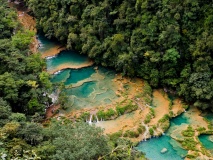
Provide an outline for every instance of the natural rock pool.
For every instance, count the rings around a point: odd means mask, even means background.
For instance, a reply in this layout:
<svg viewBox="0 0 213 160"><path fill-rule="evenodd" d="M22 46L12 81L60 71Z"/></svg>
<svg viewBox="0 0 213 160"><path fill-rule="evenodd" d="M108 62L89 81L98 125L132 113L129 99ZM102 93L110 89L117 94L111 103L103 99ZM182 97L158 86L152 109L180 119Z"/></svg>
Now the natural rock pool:
<svg viewBox="0 0 213 160"><path fill-rule="evenodd" d="M60 53L55 55L51 52L57 52L60 45L47 39L44 37L39 35L38 38L42 46L38 49L45 55L47 64L47 71L53 75L51 80L53 83L62 82L67 86L72 84L72 88L66 89L66 92L72 102L72 109L80 109L96 107L101 106L105 106L111 104L115 104L119 101L120 95L117 94L117 92L120 88L119 83L115 83L115 79L116 75L115 71L99 66L95 66L92 62L87 56L71 51L59 51ZM187 154L187 150L183 149L177 139L181 139L180 134L188 125L201 126L205 123L199 115L196 110L190 108L190 110L171 120L169 129L167 131L163 136L156 138L152 138L148 140L140 142L136 148L141 151L145 152L147 158L151 160L179 160L183 159ZM111 125L111 127L118 128L121 126L120 122L130 123L130 119L135 119L135 121L142 120L139 113L136 111L129 114L123 115L114 120L101 122L96 126L104 127L107 131L107 126ZM212 135L200 135L199 139L205 148L212 152L213 148ZM153 104L156 106L160 106L164 101L159 98L155 98L155 96L159 96L159 92L155 92L154 95ZM137 90L142 86L136 82ZM213 117L213 114L208 114L208 117ZM160 110L159 107L156 107L156 111ZM132 124L134 129L135 122ZM169 102L165 102L167 106ZM131 116L139 116L136 118ZM122 127L125 128L125 123ZM54 50L53 48L57 48ZM156 116L158 117L158 113ZM161 152L165 151L165 153Z"/></svg>
<svg viewBox="0 0 213 160"><path fill-rule="evenodd" d="M180 160L184 158L186 156L187 152L186 150L182 149L180 144L176 141L170 137L170 135L174 129L176 127L180 125L188 124L187 118L183 115L185 114L181 114L181 115L177 117L172 119L171 122L170 128L168 130L163 136L157 138L153 138L147 141L144 141L138 144L137 149L145 153L146 153L146 157L151 160ZM168 150L164 153L161 153L161 152L163 148L165 148Z"/></svg>
<svg viewBox="0 0 213 160"><path fill-rule="evenodd" d="M105 67L91 65L91 60L87 56L79 54L79 53L71 51L62 51L56 55L47 56L46 59L47 67L47 71L53 74L51 81L54 83L59 82L64 82L65 85L72 85L72 89L66 89L67 96L68 94L73 102L73 108L81 108L98 106L108 104L118 98L115 93L116 86L112 81L115 76L115 72L112 70L104 68ZM42 46L40 52L44 53L49 51L53 46L58 44L52 44L50 40L46 39L45 37L39 36L39 40Z"/></svg>

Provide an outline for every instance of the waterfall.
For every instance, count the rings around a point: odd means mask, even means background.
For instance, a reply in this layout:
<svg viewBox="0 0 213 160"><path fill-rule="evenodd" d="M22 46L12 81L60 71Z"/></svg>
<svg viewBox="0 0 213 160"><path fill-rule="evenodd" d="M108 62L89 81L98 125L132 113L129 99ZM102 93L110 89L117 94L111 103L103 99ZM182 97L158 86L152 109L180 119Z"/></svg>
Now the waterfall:
<svg viewBox="0 0 213 160"><path fill-rule="evenodd" d="M48 57L44 57L47 59L55 58L57 56L46 56Z"/></svg>
<svg viewBox="0 0 213 160"><path fill-rule="evenodd" d="M157 131L161 132L162 135L166 135L165 134L161 129L157 128Z"/></svg>
<svg viewBox="0 0 213 160"><path fill-rule="evenodd" d="M61 71L61 70L57 71L53 74L56 75L62 72Z"/></svg>
<svg viewBox="0 0 213 160"><path fill-rule="evenodd" d="M90 124L92 124L92 120L93 116L91 113L90 118L88 122Z"/></svg>
<svg viewBox="0 0 213 160"><path fill-rule="evenodd" d="M97 116L98 115L95 115L91 114L89 120L86 120L87 123L92 124L93 122L92 123L93 119L93 117L94 115L96 119L96 123L99 123L100 122ZM101 120L102 122L102 119Z"/></svg>
<svg viewBox="0 0 213 160"><path fill-rule="evenodd" d="M53 92L54 93L52 93L49 95L48 96L50 99L51 97L52 103L56 103L58 99L58 98L57 94Z"/></svg>
<svg viewBox="0 0 213 160"><path fill-rule="evenodd" d="M99 121L97 115L96 116L96 121L98 124Z"/></svg>
<svg viewBox="0 0 213 160"><path fill-rule="evenodd" d="M143 135L145 142L146 140L148 132L149 134L149 129L148 125L145 125L143 121L142 125L145 126L145 130L146 129Z"/></svg>

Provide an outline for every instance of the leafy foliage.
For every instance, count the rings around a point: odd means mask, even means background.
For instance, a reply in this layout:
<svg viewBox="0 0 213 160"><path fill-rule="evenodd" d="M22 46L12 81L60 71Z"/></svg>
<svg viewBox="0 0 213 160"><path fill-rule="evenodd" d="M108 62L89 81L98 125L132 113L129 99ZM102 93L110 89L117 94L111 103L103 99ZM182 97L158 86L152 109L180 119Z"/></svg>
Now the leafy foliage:
<svg viewBox="0 0 213 160"><path fill-rule="evenodd" d="M65 125L61 125L57 122L55 122L48 128L47 129L46 136L50 138L52 145L54 145L56 149L54 154L51 157L56 160L57 159L65 159L69 160L80 159L98 159L99 156L102 155L106 154L109 150L107 143L107 141L103 135L101 130L100 128L96 128L85 123L73 124L69 123Z"/></svg>
<svg viewBox="0 0 213 160"><path fill-rule="evenodd" d="M88 1L84 0L78 1L72 1L24 0L32 10L37 20L38 27L50 38L54 37L66 44L69 49L74 49L86 54L95 60L95 62L104 66L114 67L117 70L128 76L139 76L148 81L152 87L164 86L167 91L173 91L177 94L184 97L186 100L203 109L212 108L213 90L213 83L212 78L213 64L212 55L213 47L212 24L213 26L212 16L213 12L210 0L203 1L199 0L170 1L166 0L158 1L149 0L125 1L109 0L95 1Z"/></svg>
<svg viewBox="0 0 213 160"><path fill-rule="evenodd" d="M190 126L188 126L186 131L185 129L182 133L183 136L188 137L193 137L195 133L194 129Z"/></svg>
<svg viewBox="0 0 213 160"><path fill-rule="evenodd" d="M45 62L41 58L39 54L29 54L29 45L34 34L30 31L24 31L20 30L15 32L15 27L17 27L17 22L15 19L16 16L13 15L14 11L9 8L4 8L1 13L4 13L4 20L9 22L14 21L13 25L6 27L4 30L8 29L8 33L11 33L10 36L0 37L0 66L1 64L0 73L0 97L11 107L12 111L25 113L27 115L32 115L36 112L43 114L45 106L45 102L48 101L47 93L44 97L44 93L51 92L51 84L48 77L47 73L42 72L45 66ZM15 34L13 36L10 30L13 28L9 28L14 26L13 30ZM5 2L1 2L4 6Z"/></svg>
<svg viewBox="0 0 213 160"><path fill-rule="evenodd" d="M111 152L118 154L113 156L114 159L123 158L123 152L130 151L133 153L128 155L133 158L140 153L132 150L132 145L126 143L122 143L126 146L124 150L120 148L113 149L116 147L110 143L106 136L104 136L101 129L84 123L72 123L68 120L60 121L54 121L48 126L47 124L45 129L37 122L41 122L44 115L45 106L49 104L48 92L49 94L52 90L52 85L49 80L49 75L44 71L45 67L45 62L40 56L40 54L31 54L28 48L34 33L22 29L18 24L16 17L16 12L7 7L7 3L3 0L0 0L1 5L0 8L1 12L0 29L1 33L0 38L0 109L0 155L2 159L32 159L36 160L43 159L49 160L58 159L97 159L103 156L111 160ZM67 108L67 105L65 93L61 92L60 91L59 100L63 108ZM122 43L122 38L119 35L115 37L114 45ZM109 110L106 114L106 116L111 116L117 112ZM71 11L78 13L79 8L77 7L70 7ZM75 40L77 35L71 34L69 36L71 40ZM70 22L74 22L76 18L72 16L68 18ZM61 28L62 30L58 32L59 36L64 30ZM111 46L116 50L116 46ZM82 3L82 7L86 4ZM64 40L62 36L60 40Z"/></svg>

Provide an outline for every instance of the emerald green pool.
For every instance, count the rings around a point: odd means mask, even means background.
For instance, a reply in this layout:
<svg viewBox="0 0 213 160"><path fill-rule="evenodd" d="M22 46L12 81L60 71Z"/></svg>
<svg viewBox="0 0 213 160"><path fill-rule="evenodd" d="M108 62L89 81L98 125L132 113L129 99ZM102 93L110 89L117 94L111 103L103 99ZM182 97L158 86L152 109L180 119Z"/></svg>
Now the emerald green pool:
<svg viewBox="0 0 213 160"><path fill-rule="evenodd" d="M141 142L137 147L137 149L145 153L147 158L151 160L182 160L186 156L187 152L186 150L182 149L179 143L171 138L170 135L170 134L174 128L175 127L178 125L185 124L183 123L187 124L188 122L184 114L181 114L181 115L171 120L171 125L168 131L163 136L156 138L152 138L146 141ZM161 153L161 150L164 148L168 149L167 150L167 152L163 153Z"/></svg>
<svg viewBox="0 0 213 160"><path fill-rule="evenodd" d="M70 69L70 74L68 79L66 80L65 85L75 84L76 83L80 81L90 77L91 75L95 73L94 67L92 66L90 67L78 69Z"/></svg>
<svg viewBox="0 0 213 160"><path fill-rule="evenodd" d="M103 106L106 104L111 104L114 100L118 98L115 93L114 89L116 88L112 81L115 76L115 71L99 66L91 66L87 67L78 69L69 69L69 68L61 70L55 74L52 75L51 81L54 83L58 83L63 82L67 86L73 85L71 89L66 89L66 92L72 102L72 108L83 108L99 106ZM90 61L88 57L73 51L69 51L61 51L57 56L51 57L46 58L47 70L52 71L50 70L55 70L62 65L66 65L77 66L86 63ZM39 39L42 45L40 52L44 52L49 49L55 45L55 43L50 43L52 42L44 37L39 35Z"/></svg>
<svg viewBox="0 0 213 160"><path fill-rule="evenodd" d="M201 135L198 137L201 142L205 148L207 148L213 155L213 135ZM205 113L203 116L209 121L213 124L213 114L209 113Z"/></svg>
<svg viewBox="0 0 213 160"><path fill-rule="evenodd" d="M82 55L76 52L72 51L61 51L57 56L51 57L46 59L47 69L48 70L54 70L58 68L59 66L64 64L67 65L74 66L78 67L79 66L83 63L85 63L89 62L89 60L87 56L86 55Z"/></svg>
<svg viewBox="0 0 213 160"><path fill-rule="evenodd" d="M213 135L201 135L200 134L199 139L204 146L206 148L210 150L211 150L212 154L213 152Z"/></svg>
<svg viewBox="0 0 213 160"><path fill-rule="evenodd" d="M47 39L43 34L40 34L36 37L38 37L39 47L40 45L39 50L41 53L46 51L52 48L56 45L58 44L58 43L52 40Z"/></svg>

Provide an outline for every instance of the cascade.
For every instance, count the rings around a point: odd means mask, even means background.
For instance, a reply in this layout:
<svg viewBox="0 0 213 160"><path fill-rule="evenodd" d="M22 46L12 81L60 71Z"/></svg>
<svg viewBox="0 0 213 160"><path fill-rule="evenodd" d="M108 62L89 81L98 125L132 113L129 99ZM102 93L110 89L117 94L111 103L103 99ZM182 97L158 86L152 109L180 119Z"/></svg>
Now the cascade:
<svg viewBox="0 0 213 160"><path fill-rule="evenodd" d="M115 72L111 71L110 72L102 67L94 68L94 66L88 67L91 65L86 57L82 57L78 54L74 52L68 51L63 51L54 58L54 56L50 56L46 58L47 64L47 70L58 75L53 75L52 82L63 82L67 85L72 85L72 88L66 89L66 93L73 98L73 102L72 106L76 109L87 108L95 106L103 106L107 103L112 103L117 98L115 87L117 86L112 84L112 81L115 75ZM150 136L149 130L149 126L142 121L142 125L145 127L145 131L143 135L143 139L147 142L142 142L138 147L139 149L147 154L147 157L153 160L166 160L175 159L180 160L181 158L179 152L180 148L174 148L170 143L172 139L168 130L166 135L159 138L153 138L148 141L146 141ZM91 114L86 120L87 123L92 124L93 120L102 125L101 121L104 119L98 119L97 115ZM179 125L185 122L185 117L180 116L177 118L172 120L173 125ZM51 94L50 97L53 101L57 101L57 94ZM160 127L153 131L155 136L157 132L164 134ZM141 110L146 109L140 105L138 98L135 102ZM161 152L162 148L166 148L170 151L162 155ZM41 44L41 50L45 51L47 44ZM152 106L145 104L147 107L151 108ZM110 121L110 125L113 125L114 121L111 123ZM52 47L51 43L48 48ZM78 69L83 66L84 68ZM188 112L184 113L185 114L189 113ZM88 65L81 65L86 64ZM122 88L119 89L122 90Z"/></svg>
<svg viewBox="0 0 213 160"><path fill-rule="evenodd" d="M92 124L92 120L93 116L91 113L90 118L88 122L90 124Z"/></svg>
<svg viewBox="0 0 213 160"><path fill-rule="evenodd" d="M56 75L62 72L61 71L61 70L57 71L53 74Z"/></svg>
<svg viewBox="0 0 213 160"><path fill-rule="evenodd" d="M148 125L144 124L144 122L142 122L142 125L145 126L145 131L143 135L145 141L146 141L148 133L149 133L149 129Z"/></svg>
<svg viewBox="0 0 213 160"><path fill-rule="evenodd" d="M49 56L45 57L45 59L49 59L57 57L55 55L53 56Z"/></svg>
<svg viewBox="0 0 213 160"><path fill-rule="evenodd" d="M161 134L162 132L162 135L166 135L165 134L161 129L157 128L157 132L158 130Z"/></svg>
<svg viewBox="0 0 213 160"><path fill-rule="evenodd" d="M97 115L96 116L95 115L96 119L97 124L99 121Z"/></svg>

